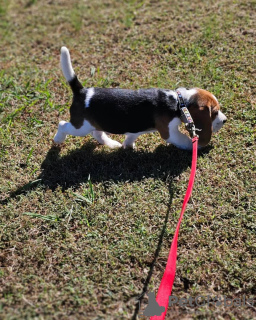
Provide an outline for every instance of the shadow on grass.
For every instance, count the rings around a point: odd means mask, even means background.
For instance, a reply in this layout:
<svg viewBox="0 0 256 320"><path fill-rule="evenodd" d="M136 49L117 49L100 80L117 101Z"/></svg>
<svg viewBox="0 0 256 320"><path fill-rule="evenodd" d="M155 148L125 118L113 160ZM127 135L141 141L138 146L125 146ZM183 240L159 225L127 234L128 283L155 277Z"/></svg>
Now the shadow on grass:
<svg viewBox="0 0 256 320"><path fill-rule="evenodd" d="M154 257L150 265L150 268L148 274L141 292L139 296L138 297L137 296L135 309L133 315L131 319L136 320L139 314L140 310L141 302L143 298L148 291L148 286L150 282L151 278L153 274L155 264L160 252L164 236L169 218L170 210L173 199L175 188L173 184L173 180L170 180L169 183L168 188L169 186L169 192L170 196L164 222L158 240L157 247L154 254Z"/></svg>
<svg viewBox="0 0 256 320"><path fill-rule="evenodd" d="M49 151L41 167L42 172L39 178L45 186L54 189L58 186L62 187L63 191L71 187L75 188L80 186L80 184L87 181L89 174L93 182L102 182L111 181L115 182L130 181L140 181L148 177L164 179L168 176L175 177L179 175L190 165L191 159L191 152L186 152L162 145L156 148L154 152L129 150L119 149L106 152L103 148L99 150L95 150L96 144L92 143L88 143L81 148L72 151L67 155L62 157L58 156L60 151L59 147L52 147Z"/></svg>
<svg viewBox="0 0 256 320"><path fill-rule="evenodd" d="M92 183L99 182L141 181L146 178L152 178L161 179L168 183L170 197L164 223L158 239L157 247L146 279L141 293L138 299L132 319L136 319L140 310L140 303L146 292L152 276L154 267L161 248L169 216L175 188L173 181L178 176L191 165L191 152L182 151L172 146L159 145L153 152L128 150L120 149L108 152L103 148L99 150L95 150L97 144L90 142L64 156L60 157L60 147L53 146L48 152L46 157L41 166L41 173L36 180L27 184L13 192L7 199L0 201L1 204L5 204L11 199L35 189L39 186L53 190L60 186L63 191L71 187L74 189L80 186L81 183L88 182L88 176L90 176ZM210 146L199 152L198 156L200 157L209 152L212 147Z"/></svg>
<svg viewBox="0 0 256 320"><path fill-rule="evenodd" d="M173 179L179 175L191 165L191 152L183 151L171 146L159 145L153 152L118 149L108 152L103 148L99 150L95 150L97 144L90 142L77 149L73 150L64 156L60 156L60 147L53 146L48 152L46 157L41 166L41 172L37 179L19 188L11 193L9 197L0 201L0 204L6 204L10 200L22 194L25 194L34 190L39 186L46 189L49 188L53 190L60 186L63 191L71 187L74 189L78 188L81 184L88 181L89 174L92 182L92 183L103 182L140 181L149 177L166 180L167 177ZM212 147L208 147L199 153L199 157L210 151Z"/></svg>

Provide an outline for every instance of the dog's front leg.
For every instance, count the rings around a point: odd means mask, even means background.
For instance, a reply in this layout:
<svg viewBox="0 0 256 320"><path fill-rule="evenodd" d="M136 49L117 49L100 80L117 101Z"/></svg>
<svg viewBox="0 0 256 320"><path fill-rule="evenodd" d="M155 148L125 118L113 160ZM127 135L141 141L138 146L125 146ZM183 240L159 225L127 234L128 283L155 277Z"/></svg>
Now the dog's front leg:
<svg viewBox="0 0 256 320"><path fill-rule="evenodd" d="M130 148L133 149L135 148L135 140L142 134L140 133L134 133L136 134L131 133L127 133L126 136L126 138L124 142L123 143L123 148L126 149Z"/></svg>
<svg viewBox="0 0 256 320"><path fill-rule="evenodd" d="M180 132L179 129L179 125L181 124L181 120L178 118L174 118L169 124L168 126L169 130L169 138L167 139L166 140L167 143L170 143L181 149L190 150L192 150L192 142L190 138L186 135Z"/></svg>

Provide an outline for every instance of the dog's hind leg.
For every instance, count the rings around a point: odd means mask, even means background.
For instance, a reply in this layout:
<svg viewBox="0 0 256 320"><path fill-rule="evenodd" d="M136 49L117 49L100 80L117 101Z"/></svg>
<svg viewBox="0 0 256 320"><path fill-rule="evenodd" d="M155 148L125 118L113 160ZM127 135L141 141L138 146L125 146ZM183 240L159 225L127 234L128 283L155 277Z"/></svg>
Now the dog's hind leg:
<svg viewBox="0 0 256 320"><path fill-rule="evenodd" d="M67 135L80 136L82 137L85 136L91 132L95 129L89 122L85 120L83 123L83 125L78 129L75 128L70 122L60 121L58 128L58 132L56 134L54 138L54 142L59 144L63 143Z"/></svg>
<svg viewBox="0 0 256 320"><path fill-rule="evenodd" d="M105 132L101 131L94 130L92 133L92 136L101 144L106 145L111 148L118 148L122 146L119 142L116 141L109 138Z"/></svg>

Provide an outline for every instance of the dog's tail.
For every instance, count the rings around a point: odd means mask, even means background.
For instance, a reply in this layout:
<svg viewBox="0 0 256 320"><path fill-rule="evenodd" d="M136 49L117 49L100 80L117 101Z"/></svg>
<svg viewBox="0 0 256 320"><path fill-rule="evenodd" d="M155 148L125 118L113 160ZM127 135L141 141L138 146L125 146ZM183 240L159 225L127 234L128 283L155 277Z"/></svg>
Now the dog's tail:
<svg viewBox="0 0 256 320"><path fill-rule="evenodd" d="M83 87L81 83L79 81L72 67L70 55L69 50L65 47L63 46L61 49L61 59L60 57L62 71L71 88L74 94L75 93L79 93L80 91Z"/></svg>

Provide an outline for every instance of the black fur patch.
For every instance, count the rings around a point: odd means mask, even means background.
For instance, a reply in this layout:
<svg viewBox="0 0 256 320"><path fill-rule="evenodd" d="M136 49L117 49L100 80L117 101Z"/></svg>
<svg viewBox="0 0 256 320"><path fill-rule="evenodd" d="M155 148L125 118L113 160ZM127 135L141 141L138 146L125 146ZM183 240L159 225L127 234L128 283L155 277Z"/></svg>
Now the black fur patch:
<svg viewBox="0 0 256 320"><path fill-rule="evenodd" d="M86 94L87 90L82 88L77 92L75 91L74 93L73 100L72 104L70 108L70 121L75 128L78 129L82 126L85 118L85 102ZM78 86L76 82L76 87L78 91Z"/></svg>
<svg viewBox="0 0 256 320"><path fill-rule="evenodd" d="M78 80L77 76L73 76L75 77L70 81L69 80L69 84L74 94L75 93L79 93L82 88L83 90L83 87L79 80Z"/></svg>
<svg viewBox="0 0 256 320"><path fill-rule="evenodd" d="M158 89L142 89L138 90L116 89L108 89L94 88L94 94L90 101L89 107L85 109L85 100L83 103L84 116L90 123L100 130L115 134L134 133L150 130L155 128L155 120L157 116L164 115L172 118L178 115L179 111L177 107L177 100L171 95L165 94L169 91ZM79 105L83 99L74 96L74 104L78 107L75 101L79 99Z"/></svg>

